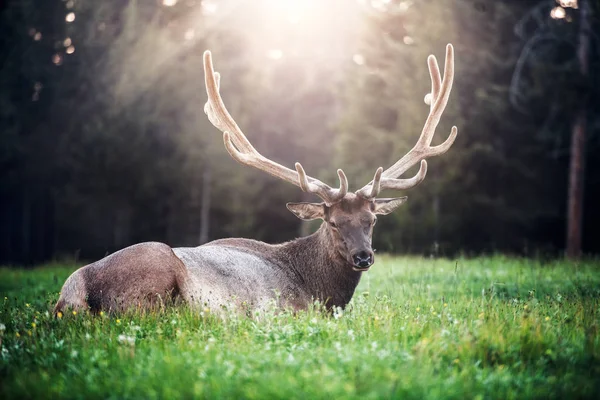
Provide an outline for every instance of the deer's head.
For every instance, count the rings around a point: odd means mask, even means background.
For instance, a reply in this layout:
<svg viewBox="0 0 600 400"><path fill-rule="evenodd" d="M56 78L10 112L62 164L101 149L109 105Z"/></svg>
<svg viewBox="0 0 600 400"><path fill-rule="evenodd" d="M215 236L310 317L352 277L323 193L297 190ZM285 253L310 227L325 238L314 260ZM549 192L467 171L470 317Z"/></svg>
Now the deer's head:
<svg viewBox="0 0 600 400"><path fill-rule="evenodd" d="M308 176L300 163L295 163L295 171L283 166L263 156L253 147L227 110L219 93L220 76L213 68L211 53L206 50L204 57L205 79L208 97L204 110L212 124L222 131L226 149L233 158L242 164L256 168L300 187L303 191L315 194L324 201L320 203L288 203L287 208L302 220L322 219L326 225L326 231L340 256L357 271L367 271L374 261L374 257L371 242L373 230L378 215L389 214L406 201L407 197L391 198L377 198L382 189L407 190L417 185L425 178L427 170L426 158L443 154L452 146L457 135L457 128L453 126L450 136L441 145L431 146L435 130L447 104L453 82L454 68L454 48L449 44L447 48L443 80L435 56L429 56L428 63L432 85L432 92L425 98L430 107L430 111L421 134L415 146L405 155L385 171L380 167L376 170L373 180L362 188L353 193L348 191L348 181L342 169L337 170L340 183L339 188L335 189L317 179ZM407 179L398 178L418 162L420 167L416 175Z"/></svg>
<svg viewBox="0 0 600 400"><path fill-rule="evenodd" d="M338 202L328 205L324 202L320 203L288 203L287 208L299 218L305 220L321 219L325 222L326 232L329 237L335 251L357 271L367 271L374 262L374 253L372 247L372 237L373 229L377 221L377 215L384 215L391 212L406 201L407 197L370 199L352 193L348 193Z"/></svg>

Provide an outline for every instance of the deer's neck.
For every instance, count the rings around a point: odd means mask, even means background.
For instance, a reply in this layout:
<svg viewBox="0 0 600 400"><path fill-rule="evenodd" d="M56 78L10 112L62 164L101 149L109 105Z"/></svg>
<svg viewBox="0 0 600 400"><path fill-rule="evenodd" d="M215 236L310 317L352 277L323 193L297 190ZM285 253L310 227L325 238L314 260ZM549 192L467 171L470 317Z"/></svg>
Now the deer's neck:
<svg viewBox="0 0 600 400"><path fill-rule="evenodd" d="M287 263L301 277L310 295L315 299L325 304L329 308L335 306L344 307L350 301L359 282L362 273L354 271L349 263L338 252L327 227L323 223L318 231L309 236L300 238L282 245L281 249L286 258Z"/></svg>

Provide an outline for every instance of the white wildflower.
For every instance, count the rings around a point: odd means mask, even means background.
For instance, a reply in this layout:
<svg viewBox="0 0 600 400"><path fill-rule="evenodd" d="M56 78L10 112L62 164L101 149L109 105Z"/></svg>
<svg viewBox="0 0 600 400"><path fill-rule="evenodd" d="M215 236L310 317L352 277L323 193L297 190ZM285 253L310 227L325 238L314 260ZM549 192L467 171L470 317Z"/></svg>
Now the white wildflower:
<svg viewBox="0 0 600 400"><path fill-rule="evenodd" d="M338 319L342 317L343 315L343 311L341 307L337 307L333 309L335 310L334 311L333 315L335 319Z"/></svg>
<svg viewBox="0 0 600 400"><path fill-rule="evenodd" d="M134 336L130 336L122 334L118 336L118 341L121 343L133 346L135 343L136 338Z"/></svg>

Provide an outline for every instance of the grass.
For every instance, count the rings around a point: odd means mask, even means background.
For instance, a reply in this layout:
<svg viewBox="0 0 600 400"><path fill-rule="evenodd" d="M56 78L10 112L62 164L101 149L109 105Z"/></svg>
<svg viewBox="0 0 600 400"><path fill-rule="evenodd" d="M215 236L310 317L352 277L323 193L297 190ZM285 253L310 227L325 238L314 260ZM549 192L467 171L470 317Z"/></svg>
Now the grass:
<svg viewBox="0 0 600 400"><path fill-rule="evenodd" d="M232 315L222 318L207 312L195 313L183 307L151 315L94 316L68 314L57 320L49 313L65 278L74 270L70 267L50 266L33 270L0 269L0 398L293 398L523 399L530 398L597 398L600 394L600 262L592 261L576 264L493 257L457 261L380 257L373 269L365 275L348 309L328 315L315 308L302 314L263 314L254 318Z"/></svg>

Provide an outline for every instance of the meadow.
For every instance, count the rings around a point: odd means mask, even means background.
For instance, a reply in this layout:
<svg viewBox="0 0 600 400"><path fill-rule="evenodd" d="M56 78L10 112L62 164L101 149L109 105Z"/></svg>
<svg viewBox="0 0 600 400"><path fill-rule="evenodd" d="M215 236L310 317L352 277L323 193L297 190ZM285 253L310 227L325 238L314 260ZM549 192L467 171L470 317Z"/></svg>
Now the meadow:
<svg viewBox="0 0 600 400"><path fill-rule="evenodd" d="M308 398L501 399L598 398L600 394L600 260L575 263L501 257L449 260L383 256L363 278L348 309L328 314L317 305L309 311L295 314L286 312L258 314L252 317L233 314L219 316L207 309L195 312L185 307L170 308L155 314L95 315L69 313L54 319L51 311L63 281L76 267L53 264L31 270L0 268L0 399L49 398Z"/></svg>

